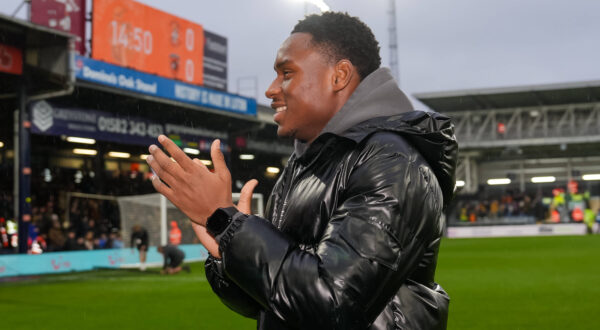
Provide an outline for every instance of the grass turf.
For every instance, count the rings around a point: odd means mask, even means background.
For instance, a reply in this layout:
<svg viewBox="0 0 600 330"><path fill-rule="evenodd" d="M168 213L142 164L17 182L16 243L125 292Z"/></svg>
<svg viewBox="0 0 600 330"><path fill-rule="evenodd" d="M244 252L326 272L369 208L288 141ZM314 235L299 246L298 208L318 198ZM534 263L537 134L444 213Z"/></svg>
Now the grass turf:
<svg viewBox="0 0 600 330"><path fill-rule="evenodd" d="M600 323L600 315L597 311L600 305L600 236L574 237L499 238L489 239L444 239L438 265L437 279L451 296L449 329L596 329ZM172 276L161 276L156 269L144 273L132 270L108 270L37 277L18 281L0 283L0 306L2 327L9 329L198 329L256 329L255 321L241 317L228 310L212 292L204 276L202 263L195 263L190 274L182 273Z"/></svg>

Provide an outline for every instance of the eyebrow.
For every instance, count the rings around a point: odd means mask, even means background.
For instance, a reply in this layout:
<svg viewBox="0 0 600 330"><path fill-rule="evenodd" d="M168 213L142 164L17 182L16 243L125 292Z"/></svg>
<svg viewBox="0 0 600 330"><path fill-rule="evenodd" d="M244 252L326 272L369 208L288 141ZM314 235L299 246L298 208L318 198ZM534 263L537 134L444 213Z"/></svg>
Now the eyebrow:
<svg viewBox="0 0 600 330"><path fill-rule="evenodd" d="M275 63L274 68L276 70L284 66L290 62L292 62L288 59L283 59L285 60Z"/></svg>

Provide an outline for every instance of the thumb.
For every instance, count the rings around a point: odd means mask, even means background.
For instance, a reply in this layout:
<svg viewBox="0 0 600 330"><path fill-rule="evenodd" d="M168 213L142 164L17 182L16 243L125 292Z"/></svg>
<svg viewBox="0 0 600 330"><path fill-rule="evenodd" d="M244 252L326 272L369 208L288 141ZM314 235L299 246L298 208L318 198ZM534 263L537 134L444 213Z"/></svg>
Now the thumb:
<svg viewBox="0 0 600 330"><path fill-rule="evenodd" d="M192 223L192 227L197 236L201 243L212 256L216 258L221 258L219 250L219 246L216 241L207 231L206 227L199 225L195 223Z"/></svg>
<svg viewBox="0 0 600 330"><path fill-rule="evenodd" d="M259 182L255 178L246 183L243 187L241 191L239 200L237 204L237 207L239 211L246 214L250 214L252 212L251 207L251 203L253 191Z"/></svg>

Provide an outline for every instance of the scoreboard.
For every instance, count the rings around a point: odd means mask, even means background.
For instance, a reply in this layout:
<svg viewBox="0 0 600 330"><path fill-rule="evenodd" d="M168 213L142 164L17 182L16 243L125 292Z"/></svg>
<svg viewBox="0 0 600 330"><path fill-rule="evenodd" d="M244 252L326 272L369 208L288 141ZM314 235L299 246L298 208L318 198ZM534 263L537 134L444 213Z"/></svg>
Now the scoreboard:
<svg viewBox="0 0 600 330"><path fill-rule="evenodd" d="M131 0L94 0L93 4L92 43L92 58L125 67L202 86L203 82L204 33L203 26Z"/></svg>

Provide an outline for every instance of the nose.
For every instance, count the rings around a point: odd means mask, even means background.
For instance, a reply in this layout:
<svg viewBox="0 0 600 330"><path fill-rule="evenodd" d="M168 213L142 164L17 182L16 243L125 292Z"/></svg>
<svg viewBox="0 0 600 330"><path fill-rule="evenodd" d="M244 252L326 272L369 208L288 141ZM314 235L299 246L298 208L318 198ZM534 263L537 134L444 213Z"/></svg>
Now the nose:
<svg viewBox="0 0 600 330"><path fill-rule="evenodd" d="M279 94L281 91L281 85L278 78L275 78L265 92L266 97L270 99L274 99L278 93Z"/></svg>

